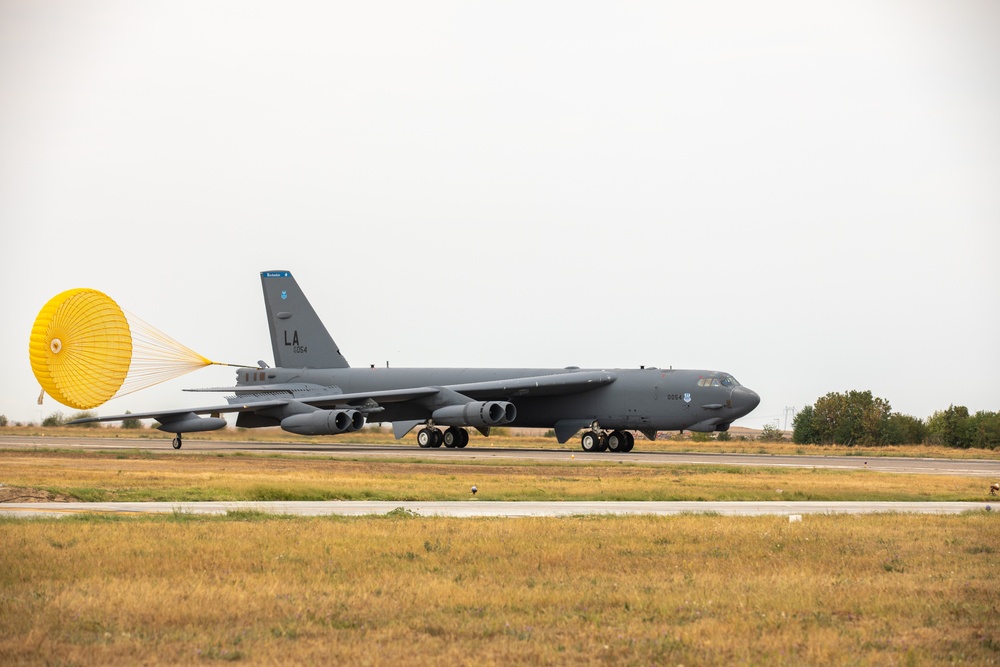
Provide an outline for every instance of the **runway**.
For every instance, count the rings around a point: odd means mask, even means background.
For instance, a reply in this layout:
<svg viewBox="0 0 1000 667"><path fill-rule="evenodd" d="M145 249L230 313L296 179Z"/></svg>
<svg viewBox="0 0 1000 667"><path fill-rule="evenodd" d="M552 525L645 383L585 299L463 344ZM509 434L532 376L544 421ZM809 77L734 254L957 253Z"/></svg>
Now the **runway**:
<svg viewBox="0 0 1000 667"><path fill-rule="evenodd" d="M643 451L640 442L631 453L587 453L578 448L522 449L483 447L421 449L413 445L368 445L348 443L272 442L252 442L187 440L179 452L172 449L168 438L143 439L36 436L1 436L0 448L13 449L121 450L126 449L167 452L180 456L190 453L248 453L320 456L349 458L372 457L394 458L407 457L444 461L476 460L491 461L527 460L545 462L560 462L570 460L578 462L629 462L658 465L690 465L754 466L851 470L868 470L885 473L952 475L981 477L1000 482L1000 460L843 456L827 456L712 453L686 453Z"/></svg>
<svg viewBox="0 0 1000 667"><path fill-rule="evenodd" d="M0 515L22 517L59 516L86 513L141 515L158 514L197 514L222 515L232 512L252 511L273 514L304 516L350 516L383 515L396 511L429 517L557 517L588 515L648 515L715 514L726 516L899 513L956 514L972 511L993 510L987 502L816 502L812 501L790 502L711 502L687 501L665 502L589 502L499 502L470 500L466 501L363 501L227 502L132 502L12 503L0 505Z"/></svg>

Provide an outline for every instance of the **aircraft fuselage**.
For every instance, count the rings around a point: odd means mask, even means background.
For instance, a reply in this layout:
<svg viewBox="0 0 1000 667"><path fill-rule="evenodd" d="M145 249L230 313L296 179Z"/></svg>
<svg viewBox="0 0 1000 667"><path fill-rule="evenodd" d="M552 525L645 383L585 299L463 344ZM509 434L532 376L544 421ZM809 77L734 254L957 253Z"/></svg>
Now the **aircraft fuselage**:
<svg viewBox="0 0 1000 667"><path fill-rule="evenodd" d="M644 431L673 430L724 431L735 420L749 413L759 402L758 394L740 385L730 374L715 371L645 368L641 369L617 369L602 371L614 375L614 381L585 391L548 396L530 395L519 396L516 390L504 398L516 402L517 414L510 426L552 428L560 421L598 422L601 428ZM237 386L242 390L268 391L269 386L301 385L302 395L337 393L352 394L418 387L458 387L483 382L577 373L582 369L420 368L299 369L277 368L240 370ZM432 410L413 402L380 404L380 410L369 415L370 422L423 421L429 418Z"/></svg>

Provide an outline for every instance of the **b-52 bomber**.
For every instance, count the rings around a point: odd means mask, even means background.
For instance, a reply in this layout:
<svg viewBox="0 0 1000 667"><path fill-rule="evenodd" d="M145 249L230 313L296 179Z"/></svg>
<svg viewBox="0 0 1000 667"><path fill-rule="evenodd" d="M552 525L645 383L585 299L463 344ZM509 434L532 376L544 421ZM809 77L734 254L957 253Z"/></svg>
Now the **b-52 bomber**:
<svg viewBox="0 0 1000 667"><path fill-rule="evenodd" d="M352 368L289 271L265 271L260 274L276 368L259 361L257 368L239 368L236 386L189 390L229 393L226 404L194 409L178 409L81 419L73 423L151 418L159 421L159 430L176 434L172 447L180 449L184 433L216 430L228 425L221 413L238 413L235 426L249 428L280 426L285 431L308 436L350 433L369 423L391 422L397 440L421 425L416 438L419 447L466 447L471 427L487 436L492 426L551 428L561 445L583 429L580 443L584 451L630 452L636 430L652 440L663 430L705 432L726 431L733 421L752 412L761 398L726 372L654 368L622 369L392 368Z"/></svg>

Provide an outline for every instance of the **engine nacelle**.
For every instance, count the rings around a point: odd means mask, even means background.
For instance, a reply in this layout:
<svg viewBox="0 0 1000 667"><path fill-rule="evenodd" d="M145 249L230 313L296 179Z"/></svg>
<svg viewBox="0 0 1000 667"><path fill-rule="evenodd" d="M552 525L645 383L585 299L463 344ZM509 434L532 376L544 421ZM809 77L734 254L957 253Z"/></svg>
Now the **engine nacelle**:
<svg viewBox="0 0 1000 667"><path fill-rule="evenodd" d="M228 422L224 419L219 417L200 417L192 412L164 422L156 428L162 431L172 433L179 433L200 432L216 430L226 427Z"/></svg>
<svg viewBox="0 0 1000 667"><path fill-rule="evenodd" d="M281 421L280 425L283 430L301 435L331 435L358 430L364 426L366 422L365 416L357 410L318 410L310 413L300 414L287 417Z"/></svg>
<svg viewBox="0 0 1000 667"><path fill-rule="evenodd" d="M432 418L435 423L451 426L491 427L511 423L516 417L516 407L512 403L504 401L473 401L466 404L446 406L435 410L432 414Z"/></svg>

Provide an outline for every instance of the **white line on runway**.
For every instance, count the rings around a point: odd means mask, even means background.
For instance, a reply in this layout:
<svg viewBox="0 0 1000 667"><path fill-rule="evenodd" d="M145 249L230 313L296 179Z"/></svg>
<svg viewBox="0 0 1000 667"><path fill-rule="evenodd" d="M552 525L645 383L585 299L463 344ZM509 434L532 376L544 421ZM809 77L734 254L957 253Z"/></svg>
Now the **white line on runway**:
<svg viewBox="0 0 1000 667"><path fill-rule="evenodd" d="M466 517L551 517L585 515L647 515L714 514L734 516L817 514L919 513L950 514L993 509L988 503L968 502L800 501L796 502L768 501L753 502L723 501L621 501L597 502L577 501L555 502L515 501L300 501L180 502L11 503L0 505L0 516L60 516L82 513L149 514L222 514L245 511L306 516L348 516L385 515L397 509L423 516Z"/></svg>

